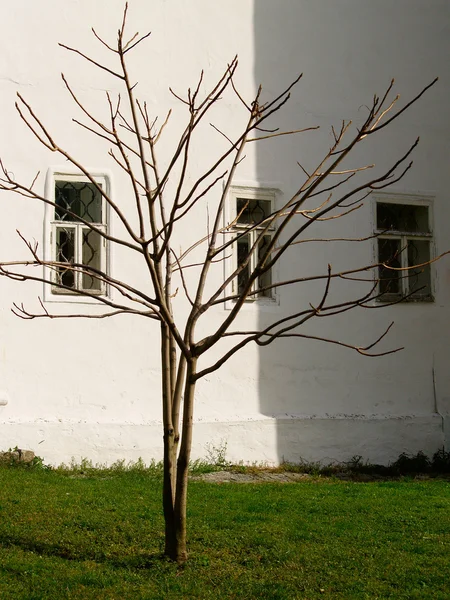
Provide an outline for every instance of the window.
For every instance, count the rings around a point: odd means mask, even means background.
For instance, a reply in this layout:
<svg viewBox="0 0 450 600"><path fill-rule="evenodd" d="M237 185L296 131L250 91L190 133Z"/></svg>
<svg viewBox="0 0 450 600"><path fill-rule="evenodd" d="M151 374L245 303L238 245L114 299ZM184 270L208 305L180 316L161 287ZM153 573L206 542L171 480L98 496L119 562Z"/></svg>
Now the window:
<svg viewBox="0 0 450 600"><path fill-rule="evenodd" d="M59 284L52 286L52 294L72 295L71 290L98 295L106 294L105 283L93 275L72 269L71 265L77 263L104 272L106 268L106 240L96 231L91 230L81 219L85 222L94 224L98 230L105 232L107 227L106 212L106 203L99 189L92 182L85 178L74 176L54 174L53 179L52 191L55 207L52 207L50 239L51 249L51 260L63 264L52 270L51 276L54 283ZM100 189L106 189L107 179L103 178L96 178L96 183ZM65 288L58 287L63 284Z"/></svg>
<svg viewBox="0 0 450 600"><path fill-rule="evenodd" d="M275 194L274 190L254 188L236 188L232 189L231 195L233 231L236 239L234 250L234 270L245 263L249 259L247 263L233 282L232 294L241 293L245 288L258 262L267 248L270 242L275 229L273 225L268 226L266 220L274 210L274 204ZM274 288L264 289L272 284L272 271L270 270L260 276L252 285L250 291L255 293L248 297L248 301L262 298L274 299Z"/></svg>
<svg viewBox="0 0 450 600"><path fill-rule="evenodd" d="M432 300L431 265L412 267L426 263L432 259L432 244L431 205L429 200L414 198L402 199L383 197L376 199L375 206L376 213L377 261L386 265L379 267L379 291L382 301L391 301L408 295L408 299L426 301ZM406 268L410 269L405 271L397 270Z"/></svg>

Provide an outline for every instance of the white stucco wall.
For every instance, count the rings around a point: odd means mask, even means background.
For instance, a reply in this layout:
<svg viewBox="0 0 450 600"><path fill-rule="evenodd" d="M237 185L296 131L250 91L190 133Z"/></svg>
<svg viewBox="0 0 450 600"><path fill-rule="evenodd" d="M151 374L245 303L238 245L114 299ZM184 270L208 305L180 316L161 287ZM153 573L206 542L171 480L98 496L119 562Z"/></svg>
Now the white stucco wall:
<svg viewBox="0 0 450 600"><path fill-rule="evenodd" d="M129 31L152 29L151 39L136 55L129 70L139 82L137 93L162 120L171 106L175 110L162 147L164 158L184 117L183 107L168 92L169 85L180 92L195 84L202 68L205 72L205 85L211 85L236 53L241 61L235 81L244 97L250 98L261 82L268 100L302 71L304 75L279 123L282 130L320 125L322 130L250 147L236 177L236 185L273 185L287 198L301 182L297 161L312 167L330 146L329 126L350 118L359 123L374 93L382 94L393 76L403 103L439 74L440 82L395 124L360 148L352 164L376 163L377 173L393 163L420 134L421 142L414 156L414 168L387 192L433 196L435 246L438 253L448 249L450 136L448 59L450 47L450 6L446 0L379 0L301 0L228 0L225 4L203 0L131 0L129 14ZM288 340L261 350L250 346L220 370L199 383L193 457L205 457L207 445L218 448L227 442L229 460L278 462L282 460L345 460L357 454L380 463L396 458L400 452L434 451L448 441L450 405L449 345L450 261L444 260L433 267L435 303L409 303L382 310L362 310L315 323L306 331L365 345L378 336L392 320L396 324L383 348L405 346L401 353L371 360L338 347ZM29 447L53 463L86 457L106 463L118 459L161 459L161 424L158 325L128 315L106 320L19 320L9 312L13 301L35 310L43 293L41 284L21 284L0 277L0 447ZM103 59L107 53L90 35L90 27L113 40L121 18L123 3L117 0L20 0L3 8L0 48L0 154L9 171L28 182L41 170L37 185L43 193L48 167L64 168L64 161L39 146L13 110L17 90L29 101L58 141L85 164L99 170L111 170L114 197L129 208L129 187L106 153L107 147L70 122L76 114L58 73L64 71L76 92L98 115L106 111L105 90L117 93L118 83L57 46L58 42L82 48L86 53ZM0 261L27 256L15 230L43 244L44 207L38 203L5 193L0 196L2 223ZM335 268L372 262L374 243L361 244L305 245L281 265L277 276L287 278L300 263L303 273L324 272L329 261ZM279 292L279 304L266 310L253 306L246 307L237 323L250 327L321 297L321 287ZM371 201L337 225L324 225L325 235L363 237L373 233L373 205ZM225 147L226 141L207 126L193 149L192 179L209 165L211 156ZM237 98L227 94L210 119L232 133L247 116ZM137 281L143 272L128 252L114 249L111 256L113 274ZM185 247L194 239L195 221L204 221L204 209L188 223L178 242ZM205 331L223 316L219 307L204 324ZM67 302L51 302L52 311L68 311ZM181 301L176 306L181 316L187 312ZM97 309L79 303L79 312ZM217 281L224 275L220 267L215 269ZM207 201L213 205L217 197L212 192Z"/></svg>

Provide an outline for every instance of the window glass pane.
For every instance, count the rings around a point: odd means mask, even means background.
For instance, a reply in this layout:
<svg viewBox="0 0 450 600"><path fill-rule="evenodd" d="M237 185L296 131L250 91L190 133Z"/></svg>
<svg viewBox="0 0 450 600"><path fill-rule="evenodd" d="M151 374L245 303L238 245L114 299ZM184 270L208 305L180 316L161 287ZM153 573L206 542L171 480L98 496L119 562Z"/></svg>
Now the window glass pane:
<svg viewBox="0 0 450 600"><path fill-rule="evenodd" d="M99 270L101 269L101 249L103 240L99 233L93 231L83 227L82 232L82 262L83 264ZM101 288L101 281L97 278L93 277L88 274L82 274L82 289L87 290L99 291Z"/></svg>
<svg viewBox="0 0 450 600"><path fill-rule="evenodd" d="M259 240L258 247L258 260L261 259L265 251L271 240L271 236L265 235ZM269 270L258 278L258 288L263 288L272 284L272 278L271 271ZM257 295L264 297L272 297L272 289L268 290L263 290ZM270 261L270 255L268 259Z"/></svg>
<svg viewBox="0 0 450 600"><path fill-rule="evenodd" d="M55 220L77 221L76 217L80 217L88 222L97 223L102 223L102 197L100 193L92 183L87 182L55 181ZM75 217L66 213L68 209L76 215Z"/></svg>
<svg viewBox="0 0 450 600"><path fill-rule="evenodd" d="M236 209L238 217L238 223L247 224L258 224L271 214L271 204L270 200L259 200L255 199L251 200L241 198L237 198L237 204Z"/></svg>
<svg viewBox="0 0 450 600"><path fill-rule="evenodd" d="M378 238L378 259L380 263L384 263L389 266L395 268L401 268L401 263L400 253L401 251L400 240L394 239L382 239ZM379 268L378 278L379 276L379 290L381 294L387 293L392 294L401 294L401 289L400 282L401 272L390 269L381 265Z"/></svg>
<svg viewBox="0 0 450 600"><path fill-rule="evenodd" d="M56 230L56 262L67 263L72 264L75 260L75 228L57 227ZM56 283L72 288L75 288L75 276L74 272L61 266L56 269Z"/></svg>
<svg viewBox="0 0 450 600"><path fill-rule="evenodd" d="M250 248L250 235L243 235L238 239L237 244L237 266L241 266L245 262L248 257L249 252ZM238 293L242 292L246 286L250 276L250 261L245 267L238 275Z"/></svg>
<svg viewBox="0 0 450 600"><path fill-rule="evenodd" d="M429 215L428 206L418 205L411 205L391 203L385 203L379 202L377 205L377 228L381 230L394 230L414 233L418 232L425 233L430 233L429 220Z"/></svg>
<svg viewBox="0 0 450 600"><path fill-rule="evenodd" d="M415 269L408 272L409 282L409 293L414 292L421 296L431 296L431 270L430 265L426 265L426 266ZM430 260L430 243L425 240L416 240L408 240L408 266L412 266L425 263Z"/></svg>

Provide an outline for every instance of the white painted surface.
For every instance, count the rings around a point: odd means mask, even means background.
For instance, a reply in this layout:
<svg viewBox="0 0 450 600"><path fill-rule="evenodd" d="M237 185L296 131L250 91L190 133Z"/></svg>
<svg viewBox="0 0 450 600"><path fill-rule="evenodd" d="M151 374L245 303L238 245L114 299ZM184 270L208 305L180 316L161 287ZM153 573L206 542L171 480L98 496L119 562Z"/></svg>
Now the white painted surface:
<svg viewBox="0 0 450 600"><path fill-rule="evenodd" d="M180 0L130 1L129 31L152 29L152 37L137 55L130 72L139 82L138 93L162 119L171 106L175 111L162 148L167 153L185 114L167 90L169 85L180 92L194 85L203 67L207 84L211 84L237 52L241 60L236 82L243 95L250 98L262 81L267 100L300 71L305 75L280 121L281 129L322 125L320 132L276 140L250 148L235 180L236 185L273 185L287 197L299 182L298 160L311 167L329 146L329 126L346 117L360 122L374 92L382 93L393 75L404 102L438 74L441 82L390 129L360 148L352 166L375 162L380 172L400 156L419 134L421 138L413 170L389 192L433 195L436 252L449 249L450 132L449 97L450 6L446 0L380 0L269 1L229 0L225 3ZM449 440L450 388L449 362L450 260L435 265L436 302L396 306L386 310L359 311L313 324L306 332L366 344L375 338L392 319L396 325L384 347L406 346L404 351L386 358L368 359L342 349L317 343L281 342L261 351L251 346L198 385L193 456L205 457L207 444L217 447L228 442L228 459L249 461L314 460L346 460L357 454L380 463L396 458L401 451L434 451ZM0 448L28 447L55 463L85 456L96 461L162 458L157 326L129 316L103 321L21 321L8 311L14 300L34 311L43 292L41 285L22 285L0 277ZM26 97L61 144L95 170L113 170L115 195L129 208L128 186L100 144L69 122L75 114L58 74L63 70L79 95L98 114L105 114L104 90L117 91L117 83L56 46L59 40L99 57L106 55L90 35L90 26L112 40L121 18L122 1L114 0L18 0L3 7L0 47L0 153L8 169L27 182L40 170L38 185L44 191L44 175L50 166L64 167L64 163L38 145L14 113L13 104L17 90ZM5 194L0 197L2 216L0 261L27 256L15 232L16 226L28 238L43 242L44 207L38 203ZM279 277L287 278L300 263L305 273L324 272L329 261L334 268L371 262L374 245L366 244L305 245L280 267ZM238 323L250 326L321 297L322 287L299 288L281 293L274 313L247 306ZM365 236L373 232L372 206L368 203L338 225L325 224L322 235ZM220 152L227 142L207 127L194 149L192 178L210 164L211 152ZM238 100L228 95L210 120L233 133L246 116ZM131 261L129 253L116 249L112 255L113 274L137 280L144 271ZM190 220L178 243L186 248L194 228ZM204 325L207 331L223 316L219 308ZM52 302L52 310L67 311L67 304ZM180 300L176 307L181 317L187 312ZM347 291L336 285L336 295ZM79 311L93 309L80 303ZM224 275L216 269L217 282Z"/></svg>

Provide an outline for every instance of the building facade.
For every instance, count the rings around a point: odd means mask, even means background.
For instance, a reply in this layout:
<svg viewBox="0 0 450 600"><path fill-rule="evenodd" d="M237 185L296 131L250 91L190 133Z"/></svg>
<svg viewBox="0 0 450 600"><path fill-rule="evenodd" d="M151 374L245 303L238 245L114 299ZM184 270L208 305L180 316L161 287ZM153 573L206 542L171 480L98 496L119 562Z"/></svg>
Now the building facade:
<svg viewBox="0 0 450 600"><path fill-rule="evenodd" d="M247 210L268 211L294 194L305 178L302 169L313 169L332 144L331 125L339 129L343 119L362 123L375 93L382 96L393 77L401 108L438 75L441 80L390 126L360 145L342 169L373 165L374 174L387 171L420 135L412 167L401 179L373 192L346 218L317 224L313 237L365 240L301 244L269 274L271 281L284 281L299 271L306 276L326 273L328 263L339 272L398 256L399 268L427 262L450 249L450 119L447 106L449 93L450 7L446 0L379 0L338 0L308 1L230 0L223 4L205 0L129 1L128 31L153 32L130 59L130 75L138 84L135 91L161 123L172 108L171 120L162 139L162 161L167 160L186 117L186 108L175 96L195 87L203 68L203 90L214 83L237 53L240 62L234 80L241 96L251 101L261 83L263 101L270 101L301 72L305 73L274 124L283 131L321 126L316 130L249 145L229 192L225 218L243 232ZM345 348L308 339L283 339L265 348L249 346L198 384L193 449L194 459L227 447L227 460L250 462L341 461L359 455L371 461L388 462L403 452L432 452L450 444L450 261L445 257L410 277L400 277L383 291L393 296L410 295L409 301L386 307L379 303L308 324L304 333L366 347L394 322L380 349L404 347L401 352L371 359ZM34 189L57 205L71 208L72 219L52 206L5 191L1 192L2 227L0 261L23 260L30 256L16 229L28 240L36 240L44 258L88 263L106 269L115 278L145 283L146 274L131 252L88 235L76 215L120 236L121 225L79 171L38 142L13 108L19 91L53 135L56 144L75 156L125 211L131 206L129 182L108 152L109 145L72 121L84 119L59 75L63 71L79 99L99 118L108 118L107 92L117 98L121 82L58 44L74 47L114 68L114 59L92 34L91 28L114 44L124 5L117 0L42 0L38 3L19 0L3 10L0 69L0 155L7 171L20 181L31 182L39 171ZM51 464L86 457L96 462L162 458L159 325L130 314L107 319L19 319L9 310L14 303L36 313L43 307L55 314L92 314L101 309L93 296L115 292L63 268L54 276L64 283L95 294L63 294L55 287L0 277L0 447L31 448ZM236 323L239 328L266 327L273 319L320 300L323 282L276 289L245 305ZM192 149L188 184L208 169L213 155L226 147L227 140L208 124ZM211 112L211 122L233 139L244 123L245 109L236 94L226 94ZM182 252L206 229L207 209L218 200L214 187L199 210L188 217L177 241ZM251 232L215 270L217 281L222 281L251 240ZM341 280L332 289L340 301L353 294L354 282ZM215 328L229 306L218 306L201 327ZM187 309L180 296L178 309L182 319ZM150 284L140 283L142 290L151 292Z"/></svg>

